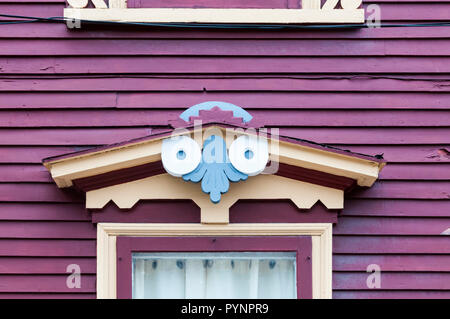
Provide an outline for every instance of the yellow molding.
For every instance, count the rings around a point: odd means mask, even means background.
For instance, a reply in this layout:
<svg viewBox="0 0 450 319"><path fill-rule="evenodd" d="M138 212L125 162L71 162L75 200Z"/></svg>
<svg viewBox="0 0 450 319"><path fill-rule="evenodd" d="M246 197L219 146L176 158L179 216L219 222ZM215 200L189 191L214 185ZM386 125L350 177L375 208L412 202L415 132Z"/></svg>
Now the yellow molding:
<svg viewBox="0 0 450 319"><path fill-rule="evenodd" d="M347 177L357 180L358 186L372 186L378 177L379 172L382 168L378 162L365 160L358 157L347 156L342 154L304 147L299 147L295 144L280 142L279 149L279 153L272 153L271 158L278 159L282 163L316 170L335 175Z"/></svg>
<svg viewBox="0 0 450 319"><path fill-rule="evenodd" d="M97 228L97 299L115 299L117 283L116 262L116 236L150 237L211 236L296 236L301 235L312 236L312 271L313 299L330 299L332 295L332 224L326 223L311 223L299 224L295 223L255 224L238 224L216 225L192 224L166 224L162 223L148 224L122 223L98 223Z"/></svg>
<svg viewBox="0 0 450 319"><path fill-rule="evenodd" d="M94 152L48 162L44 164L50 172L58 187L70 187L74 179L93 176L112 171L158 161L161 159L161 141L168 136L163 136L151 140L143 141ZM384 164L361 158L283 141L270 139L270 153L271 159L283 163L312 169L340 176L348 177L356 180L359 186L371 186L376 180ZM194 130L189 134L201 145L202 134L206 135L213 130L221 131L229 143L230 132L225 128L218 126L213 126ZM241 130L237 130L236 135L252 135L251 133ZM183 132L173 133L173 136L182 135Z"/></svg>
<svg viewBox="0 0 450 319"><path fill-rule="evenodd" d="M82 156L47 164L53 178L59 187L68 187L72 186L72 181L79 178L93 176L125 168L141 165L147 163L158 161L161 159L161 138L148 143L128 146L102 152L98 152Z"/></svg>
<svg viewBox="0 0 450 319"><path fill-rule="evenodd" d="M86 207L92 209L101 209L111 200L120 208L125 209L132 208L139 200L162 199L192 199L201 209L201 223L229 223L229 208L240 199L291 199L298 208L309 209L319 200L329 209L343 209L344 191L274 175L258 175L238 183L232 183L228 192L222 195L221 201L217 204L211 202L208 195L202 192L200 183L195 185L184 181L180 178L176 178L167 174L162 174L142 179L86 192Z"/></svg>

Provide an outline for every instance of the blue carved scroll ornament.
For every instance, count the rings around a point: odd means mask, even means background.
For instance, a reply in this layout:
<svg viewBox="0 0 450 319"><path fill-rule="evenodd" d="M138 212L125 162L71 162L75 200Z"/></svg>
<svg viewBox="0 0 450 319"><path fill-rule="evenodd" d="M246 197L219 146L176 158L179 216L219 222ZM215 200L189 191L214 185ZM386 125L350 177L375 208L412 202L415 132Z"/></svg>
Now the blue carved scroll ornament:
<svg viewBox="0 0 450 319"><path fill-rule="evenodd" d="M227 153L227 149L225 141L220 137L212 134L204 143L202 154L202 160L195 170L187 174L183 175L183 180L197 183L201 181L201 185L202 191L210 195L210 200L214 203L218 203L221 198L221 194L226 193L230 186L229 181L236 182L247 179L248 175L244 174L233 167L229 160Z"/></svg>

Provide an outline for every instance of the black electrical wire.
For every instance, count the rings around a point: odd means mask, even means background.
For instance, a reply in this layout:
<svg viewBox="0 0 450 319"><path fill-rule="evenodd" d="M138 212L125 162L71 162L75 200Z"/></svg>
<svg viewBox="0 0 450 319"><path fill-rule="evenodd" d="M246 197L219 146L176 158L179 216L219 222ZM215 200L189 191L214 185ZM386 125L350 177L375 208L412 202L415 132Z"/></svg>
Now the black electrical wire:
<svg viewBox="0 0 450 319"><path fill-rule="evenodd" d="M30 20L26 21L12 21L4 22L0 22L0 25L15 24L20 24L29 23L38 22L38 20Z"/></svg>
<svg viewBox="0 0 450 319"><path fill-rule="evenodd" d="M313 77L309 76L296 76L292 75L286 76L278 76L262 75L244 76L240 75L236 76L231 75L227 76L223 75L206 76L201 76L201 79L282 79L305 80L343 80L366 79L383 79L405 81L443 82L450 82L450 77L435 78L431 77L427 78L422 76L413 78L409 77L363 74L351 75L317 76ZM138 79L199 79L199 76L185 75L176 76L162 75L134 75L130 74L124 75L110 75L106 74L96 75L72 75L50 76L46 75L36 76L29 76L25 75L21 76L11 75L4 75L0 74L0 79L15 80L35 80L39 79L50 80L81 79L108 79L115 78Z"/></svg>
<svg viewBox="0 0 450 319"><path fill-rule="evenodd" d="M0 25L7 24L33 23L35 22L64 23L76 21L89 24L115 25L138 26L158 27L179 28L200 28L233 29L348 29L373 28L374 26L367 24L361 24L317 25L300 25L262 24L230 24L190 23L157 23L135 22L102 21L92 20L80 20L61 17L35 17L14 15L0 14L0 17L23 19L22 21L12 21L0 22ZM450 26L450 21L446 22L420 23L396 24L380 24L376 27L386 28L403 27L429 27Z"/></svg>

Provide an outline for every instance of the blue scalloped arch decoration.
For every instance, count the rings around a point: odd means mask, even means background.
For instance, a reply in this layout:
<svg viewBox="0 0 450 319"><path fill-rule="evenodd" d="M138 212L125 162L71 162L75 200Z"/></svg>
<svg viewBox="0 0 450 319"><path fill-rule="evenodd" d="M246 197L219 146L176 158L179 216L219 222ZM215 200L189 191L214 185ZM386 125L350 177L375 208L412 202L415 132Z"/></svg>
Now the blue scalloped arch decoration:
<svg viewBox="0 0 450 319"><path fill-rule="evenodd" d="M242 118L244 123L250 122L253 117L246 111L242 108L233 104L225 102L215 101L208 101L192 106L183 112L179 117L188 123L191 116L199 116L199 111L204 110L210 110L215 107L219 107L222 111L233 111L233 114L235 117Z"/></svg>

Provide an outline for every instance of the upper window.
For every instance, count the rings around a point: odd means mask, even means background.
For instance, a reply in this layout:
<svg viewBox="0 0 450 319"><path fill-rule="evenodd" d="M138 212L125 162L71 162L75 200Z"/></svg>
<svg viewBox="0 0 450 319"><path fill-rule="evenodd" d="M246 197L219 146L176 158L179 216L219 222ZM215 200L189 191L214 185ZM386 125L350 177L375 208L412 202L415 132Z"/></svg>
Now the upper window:
<svg viewBox="0 0 450 319"><path fill-rule="evenodd" d="M229 298L252 299L262 298L267 299L275 298L292 299L297 298L296 267L296 252L194 252L192 253L133 253L133 298L141 299L145 298L160 299L158 298L199 299Z"/></svg>
<svg viewBox="0 0 450 319"><path fill-rule="evenodd" d="M281 299L312 298L312 247L311 236L223 237L119 237L117 239L117 297L122 298L153 299L165 298L194 299L241 298L239 299Z"/></svg>

